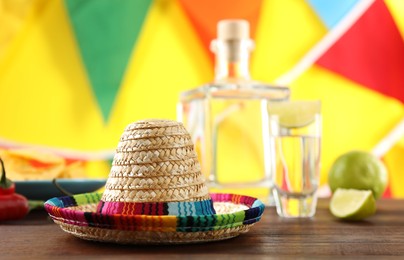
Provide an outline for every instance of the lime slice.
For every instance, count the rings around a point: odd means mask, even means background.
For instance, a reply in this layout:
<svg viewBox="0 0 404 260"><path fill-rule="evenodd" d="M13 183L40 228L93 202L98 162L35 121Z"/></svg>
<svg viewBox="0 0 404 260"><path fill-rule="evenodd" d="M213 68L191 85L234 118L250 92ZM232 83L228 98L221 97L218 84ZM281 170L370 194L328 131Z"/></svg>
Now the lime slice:
<svg viewBox="0 0 404 260"><path fill-rule="evenodd" d="M279 122L281 126L288 128L296 128L305 126L313 122L315 118L315 115L320 113L320 109L321 105L320 101L287 101L285 102L270 102L268 105L268 110L270 115L275 115L279 117Z"/></svg>
<svg viewBox="0 0 404 260"><path fill-rule="evenodd" d="M342 189L337 189L332 198L330 204L330 210L333 215L339 218L349 220L360 220L370 216L374 214L376 210L376 203L372 191L368 190Z"/></svg>

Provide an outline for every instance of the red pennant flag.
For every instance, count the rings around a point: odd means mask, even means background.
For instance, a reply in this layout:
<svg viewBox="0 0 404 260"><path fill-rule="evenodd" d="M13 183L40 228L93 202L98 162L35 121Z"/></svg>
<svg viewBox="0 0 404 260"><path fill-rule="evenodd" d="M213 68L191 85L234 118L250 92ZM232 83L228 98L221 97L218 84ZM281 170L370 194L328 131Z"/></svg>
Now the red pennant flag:
<svg viewBox="0 0 404 260"><path fill-rule="evenodd" d="M316 62L318 64L330 70L338 73L364 86L376 91L404 102L404 42L396 25L388 9L383 0L376 0L369 8L347 32Z"/></svg>

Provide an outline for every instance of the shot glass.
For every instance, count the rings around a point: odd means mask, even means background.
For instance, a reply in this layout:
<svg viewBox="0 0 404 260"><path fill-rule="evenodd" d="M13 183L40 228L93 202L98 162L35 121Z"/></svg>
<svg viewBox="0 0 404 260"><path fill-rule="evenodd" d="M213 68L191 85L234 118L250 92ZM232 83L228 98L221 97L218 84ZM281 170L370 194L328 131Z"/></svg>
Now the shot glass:
<svg viewBox="0 0 404 260"><path fill-rule="evenodd" d="M321 112L321 102L317 100L315 101L295 101L271 102L268 104L269 146L272 152L270 167L272 179L272 190L278 215L282 217L292 218L309 217L314 216L316 211L317 197L316 192L319 184L321 153L321 138L322 124L320 110Z"/></svg>

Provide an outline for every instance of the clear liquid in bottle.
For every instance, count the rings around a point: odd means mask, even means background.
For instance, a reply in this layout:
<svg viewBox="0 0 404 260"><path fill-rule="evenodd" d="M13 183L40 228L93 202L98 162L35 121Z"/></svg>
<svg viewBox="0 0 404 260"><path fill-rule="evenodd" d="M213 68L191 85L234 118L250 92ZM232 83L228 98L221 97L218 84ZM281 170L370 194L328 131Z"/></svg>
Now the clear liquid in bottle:
<svg viewBox="0 0 404 260"><path fill-rule="evenodd" d="M256 197L260 199L267 204L271 204L271 178L270 174L271 152L268 140L268 111L267 107L268 101L280 101L289 99L290 92L289 88L257 82L250 79L249 68L249 57L254 44L249 37L249 25L247 21L241 20L223 20L218 23L218 38L212 42L211 49L216 53L215 70L215 80L198 88L181 93L177 112L178 120L183 122L193 139L203 172L207 178L209 188L213 191L234 193Z"/></svg>

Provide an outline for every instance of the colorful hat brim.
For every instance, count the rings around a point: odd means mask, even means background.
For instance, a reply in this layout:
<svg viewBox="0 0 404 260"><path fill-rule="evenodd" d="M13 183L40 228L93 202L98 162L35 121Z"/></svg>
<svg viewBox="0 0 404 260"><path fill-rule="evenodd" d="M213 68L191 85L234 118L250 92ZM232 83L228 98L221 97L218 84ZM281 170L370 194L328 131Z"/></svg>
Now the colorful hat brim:
<svg viewBox="0 0 404 260"><path fill-rule="evenodd" d="M252 225L260 220L265 207L262 202L254 198L240 195L215 193L210 194L216 211L215 215L189 216L167 216L104 214L95 211L103 193L88 193L78 195L54 198L45 202L45 209L53 220L66 232L83 239L126 244L170 244L195 243L228 239L249 231Z"/></svg>

